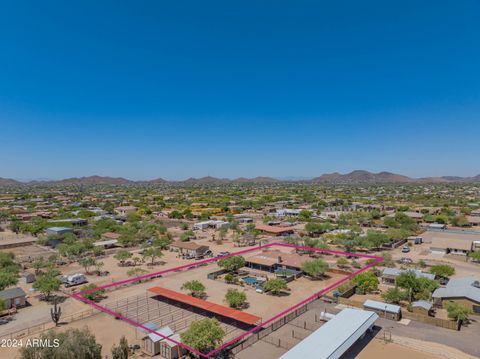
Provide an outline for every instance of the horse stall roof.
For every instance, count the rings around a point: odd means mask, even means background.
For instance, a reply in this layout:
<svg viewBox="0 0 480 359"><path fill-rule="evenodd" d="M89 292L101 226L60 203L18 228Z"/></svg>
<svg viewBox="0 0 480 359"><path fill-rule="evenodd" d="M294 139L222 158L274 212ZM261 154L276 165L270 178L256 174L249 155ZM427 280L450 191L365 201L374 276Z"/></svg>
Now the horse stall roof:
<svg viewBox="0 0 480 359"><path fill-rule="evenodd" d="M164 288L156 286L148 289L148 291L157 295L197 308L232 319L250 325L254 325L261 321L262 318L251 314L230 308L204 300L190 296Z"/></svg>
<svg viewBox="0 0 480 359"><path fill-rule="evenodd" d="M355 309L348 308L343 310L306 338L279 358L282 359L315 358L330 359L338 359L370 328L373 326L378 317L377 313Z"/></svg>

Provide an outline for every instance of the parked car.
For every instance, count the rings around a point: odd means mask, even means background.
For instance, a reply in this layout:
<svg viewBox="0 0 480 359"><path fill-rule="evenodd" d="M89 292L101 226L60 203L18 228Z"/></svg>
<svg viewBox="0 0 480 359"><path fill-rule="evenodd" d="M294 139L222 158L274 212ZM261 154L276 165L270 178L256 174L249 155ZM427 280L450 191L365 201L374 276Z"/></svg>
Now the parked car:
<svg viewBox="0 0 480 359"><path fill-rule="evenodd" d="M414 263L412 259L406 257L402 257L399 261L401 263L408 264L412 264Z"/></svg>
<svg viewBox="0 0 480 359"><path fill-rule="evenodd" d="M226 251L222 251L224 252L220 252L217 256L217 257L221 257L226 256L230 254L230 252Z"/></svg>
<svg viewBox="0 0 480 359"><path fill-rule="evenodd" d="M406 253L410 252L410 247L407 245L406 245L402 247L402 253Z"/></svg>

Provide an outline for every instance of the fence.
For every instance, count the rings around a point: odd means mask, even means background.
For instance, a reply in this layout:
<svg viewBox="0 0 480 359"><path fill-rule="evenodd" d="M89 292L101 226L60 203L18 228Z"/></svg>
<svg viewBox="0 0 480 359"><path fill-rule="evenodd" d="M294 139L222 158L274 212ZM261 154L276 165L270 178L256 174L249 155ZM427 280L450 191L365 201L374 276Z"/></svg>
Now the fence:
<svg viewBox="0 0 480 359"><path fill-rule="evenodd" d="M252 334L245 339L239 342L234 344L230 351L233 355L237 354L241 351L257 342L257 341L262 340L283 348L290 349L291 347L287 339L283 338L282 339L272 338L267 337L272 333L293 320L302 314L308 311L308 305L312 302L318 299L312 299L312 301L305 304L279 319L273 322L266 327Z"/></svg>
<svg viewBox="0 0 480 359"><path fill-rule="evenodd" d="M460 330L461 326L461 322L457 322L455 321L427 316L419 313L408 312L407 310L402 310L402 318L418 321L428 324L436 326L453 330ZM339 303L344 305L356 307L363 308L363 303L361 302L345 298L339 298Z"/></svg>
<svg viewBox="0 0 480 359"><path fill-rule="evenodd" d="M0 336L0 340L5 339L18 339L23 338L27 336L35 334L40 333L46 330L55 328L55 324L51 320L46 322L42 323L22 329L14 331L10 333ZM61 318L61 323L71 323L75 321L84 319L102 312L92 308L82 312L72 314Z"/></svg>
<svg viewBox="0 0 480 359"><path fill-rule="evenodd" d="M405 311L401 314L403 318L414 320L433 325L453 330L460 330L461 326L461 321L456 321L439 318L432 317L421 314Z"/></svg>

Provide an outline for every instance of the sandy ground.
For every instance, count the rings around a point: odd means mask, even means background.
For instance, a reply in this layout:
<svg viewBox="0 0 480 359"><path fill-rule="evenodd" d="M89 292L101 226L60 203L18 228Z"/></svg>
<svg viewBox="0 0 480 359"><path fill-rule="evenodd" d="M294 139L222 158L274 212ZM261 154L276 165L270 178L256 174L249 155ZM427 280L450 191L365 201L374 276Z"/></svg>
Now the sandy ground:
<svg viewBox="0 0 480 359"><path fill-rule="evenodd" d="M421 352L395 343L385 343L379 340L373 340L355 357L361 359L382 359L386 358L391 359L437 359L438 356Z"/></svg>
<svg viewBox="0 0 480 359"><path fill-rule="evenodd" d="M97 342L102 345L102 356L111 355L110 352L112 346L117 344L123 334L127 339L129 344L137 344L141 345L141 339L142 335L139 331L136 335L134 328L128 324L119 320L117 320L106 314L102 313L97 315L71 323L65 326L61 326L56 330L63 331L72 328L76 328L80 329L87 327L95 334ZM5 359L15 359L20 358L20 348L0 348L0 358ZM25 344L27 337L22 339ZM32 336L36 338L39 334Z"/></svg>

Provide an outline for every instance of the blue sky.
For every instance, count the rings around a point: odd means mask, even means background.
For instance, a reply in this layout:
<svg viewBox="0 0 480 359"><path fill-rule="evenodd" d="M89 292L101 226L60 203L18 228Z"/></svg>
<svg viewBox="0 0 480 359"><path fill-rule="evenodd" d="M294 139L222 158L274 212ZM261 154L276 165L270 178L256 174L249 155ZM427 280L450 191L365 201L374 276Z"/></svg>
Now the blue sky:
<svg viewBox="0 0 480 359"><path fill-rule="evenodd" d="M210 175L219 177L258 176L313 176L332 171L347 172L355 169L386 170L412 176L475 175L480 172L480 2L476 1L258 1L78 1L3 1L0 10L0 177L27 178L59 178L97 174L139 179L162 177L172 179Z"/></svg>

